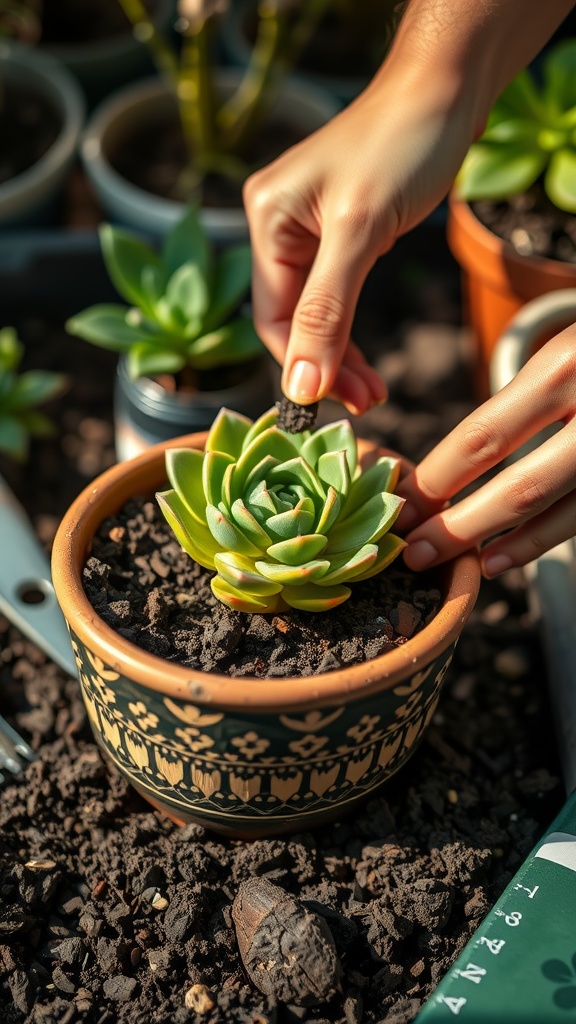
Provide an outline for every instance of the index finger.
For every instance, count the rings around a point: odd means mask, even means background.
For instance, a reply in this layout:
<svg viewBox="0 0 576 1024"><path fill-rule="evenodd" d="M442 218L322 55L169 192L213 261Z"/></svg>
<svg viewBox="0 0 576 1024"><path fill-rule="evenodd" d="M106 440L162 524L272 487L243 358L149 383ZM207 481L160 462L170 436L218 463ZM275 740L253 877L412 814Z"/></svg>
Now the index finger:
<svg viewBox="0 0 576 1024"><path fill-rule="evenodd" d="M542 429L566 415L568 411L566 390L552 387L549 361L539 352L508 385L467 417L443 439L399 485L398 493L407 500L397 521L398 530L407 530L440 511L452 497L519 448Z"/></svg>

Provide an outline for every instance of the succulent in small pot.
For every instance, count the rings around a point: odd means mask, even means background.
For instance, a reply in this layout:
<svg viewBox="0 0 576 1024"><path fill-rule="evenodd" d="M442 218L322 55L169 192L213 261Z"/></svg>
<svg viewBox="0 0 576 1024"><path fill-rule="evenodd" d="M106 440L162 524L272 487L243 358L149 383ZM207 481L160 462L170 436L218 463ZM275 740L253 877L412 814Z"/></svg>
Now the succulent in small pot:
<svg viewBox="0 0 576 1024"><path fill-rule="evenodd" d="M406 543L389 532L404 502L392 493L400 471L400 461L383 455L364 474L358 465L356 439L348 420L290 435L277 427L278 410L273 408L255 422L223 408L208 435L204 453L188 448L168 450L167 473L172 489L156 494L161 507L183 548L200 564L217 572L210 583L216 598L236 611L275 613L290 607L311 612L326 611L345 601L352 593L348 584L370 578L390 564Z"/></svg>
<svg viewBox="0 0 576 1024"><path fill-rule="evenodd" d="M250 286L251 252L247 244L232 246L218 254L202 228L197 207L192 204L168 235L160 251L131 232L105 223L100 230L102 253L110 279L121 297L131 305L97 304L68 319L67 330L79 338L121 354L116 387L116 443L119 458L130 457L150 444L189 430L209 427L224 398L241 411L254 401L262 409L269 405L271 385L266 352L254 329L252 318L243 307ZM207 391L214 392L207 403L200 396ZM252 376L256 378L257 391L250 385ZM247 395L242 394L242 384L248 384ZM227 374L231 393L227 395Z"/></svg>
<svg viewBox="0 0 576 1024"><path fill-rule="evenodd" d="M62 394L67 386L66 376L49 370L35 370L19 371L25 350L14 328L5 326L0 332L0 452L19 462L24 462L28 456L31 438L51 436L55 430L55 424L38 406Z"/></svg>
<svg viewBox="0 0 576 1024"><path fill-rule="evenodd" d="M494 345L511 319L525 303L552 290L576 287L576 64L576 38L556 43L543 57L540 76L532 69L524 69L508 86L492 107L484 133L470 148L459 171L450 198L447 235L450 248L463 269L466 314L477 341L478 355L477 392L480 400L489 396L488 369Z"/></svg>
<svg viewBox="0 0 576 1024"><path fill-rule="evenodd" d="M63 519L55 539L52 566L57 596L71 631L87 713L98 744L130 782L154 806L180 823L193 821L228 835L253 838L311 828L346 814L401 768L414 752L436 708L457 640L475 602L481 577L475 552L464 554L434 573L435 614L399 646L385 644L385 652L296 672L259 665L260 675L205 670L151 653L118 631L96 611L84 586L84 569L100 535L108 545L113 517L135 498L158 493L179 540L206 564L214 563L213 592L236 608L239 591L252 613L222 611L240 630L272 631L275 657L286 631L302 620L309 647L321 647L319 625L346 610L330 606L346 598L347 584L325 581L329 573L351 583L353 601L362 588L371 588L368 605L375 630L381 628L387 572L366 580L371 570L377 574L403 545L388 532L400 503L387 488L409 467L400 456L362 440L353 443L350 428L338 423L296 440L280 433L272 410L255 424L222 413L211 432L170 440L108 470L78 497ZM219 603L201 583L208 610L197 614L213 629ZM173 604L194 620L190 593L181 592ZM302 579L303 555L316 564L312 584ZM316 589L302 604L324 609L320 614L299 610L309 587ZM274 578L274 571L290 573L289 580ZM124 530L113 532L122 546ZM106 579L98 574L100 596ZM175 485L166 498L167 482Z"/></svg>

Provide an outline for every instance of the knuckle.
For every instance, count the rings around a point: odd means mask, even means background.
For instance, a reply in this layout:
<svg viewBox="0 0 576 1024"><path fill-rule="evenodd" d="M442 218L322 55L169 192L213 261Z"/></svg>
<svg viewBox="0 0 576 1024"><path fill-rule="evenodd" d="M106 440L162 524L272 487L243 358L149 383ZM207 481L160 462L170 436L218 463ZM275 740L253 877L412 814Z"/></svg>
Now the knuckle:
<svg viewBox="0 0 576 1024"><path fill-rule="evenodd" d="M522 519L533 515L547 506L548 500L548 493L542 481L528 474L523 474L514 478L509 487L508 501L510 509L515 516Z"/></svg>
<svg viewBox="0 0 576 1024"><path fill-rule="evenodd" d="M507 439L500 429L485 421L477 420L467 426L462 436L461 447L463 457L473 466L494 464L502 460L507 450Z"/></svg>
<svg viewBox="0 0 576 1024"><path fill-rule="evenodd" d="M574 390L574 384L576 377L576 351L572 342L568 347L565 345L559 346L554 358L552 371L554 384L556 388L562 392L566 392L570 395Z"/></svg>
<svg viewBox="0 0 576 1024"><path fill-rule="evenodd" d="M536 559L546 552L549 549L550 545L542 535L534 532L528 539L530 551L526 559L526 563Z"/></svg>
<svg viewBox="0 0 576 1024"><path fill-rule="evenodd" d="M355 240L356 244L362 245L365 239L371 232L371 224L369 219L361 202L349 201L345 203L341 203L335 211L333 222L339 233L341 235Z"/></svg>
<svg viewBox="0 0 576 1024"><path fill-rule="evenodd" d="M325 293L315 292L304 297L296 312L296 319L299 325L304 331L324 340L333 341L338 337L345 314L344 304L334 296Z"/></svg>

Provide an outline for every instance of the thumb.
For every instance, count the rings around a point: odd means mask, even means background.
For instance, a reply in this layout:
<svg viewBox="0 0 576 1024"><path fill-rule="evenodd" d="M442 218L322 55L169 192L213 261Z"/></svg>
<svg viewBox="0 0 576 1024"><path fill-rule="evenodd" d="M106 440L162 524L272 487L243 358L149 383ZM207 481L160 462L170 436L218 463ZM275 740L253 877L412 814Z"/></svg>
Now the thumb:
<svg viewBox="0 0 576 1024"><path fill-rule="evenodd" d="M333 388L349 342L353 319L360 292L370 267L366 249L350 231L346 232L331 230L325 226L319 248L294 312L284 363L282 382L283 393L294 402L305 405L326 397Z"/></svg>

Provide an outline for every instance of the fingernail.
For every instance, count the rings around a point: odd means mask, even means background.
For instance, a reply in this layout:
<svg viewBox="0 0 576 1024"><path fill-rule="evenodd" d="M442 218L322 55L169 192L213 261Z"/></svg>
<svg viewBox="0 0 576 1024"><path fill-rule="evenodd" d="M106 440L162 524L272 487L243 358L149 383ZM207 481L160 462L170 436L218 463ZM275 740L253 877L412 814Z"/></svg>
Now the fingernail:
<svg viewBox="0 0 576 1024"><path fill-rule="evenodd" d="M404 554L404 558L407 565L415 571L423 570L433 563L438 556L438 552L430 542L426 540L419 540L409 545Z"/></svg>
<svg viewBox="0 0 576 1024"><path fill-rule="evenodd" d="M291 369L286 390L287 396L293 401L297 403L316 400L318 395L321 379L320 369L315 364L305 360L299 360L294 363Z"/></svg>
<svg viewBox="0 0 576 1024"><path fill-rule="evenodd" d="M512 567L513 563L511 558L505 554L494 554L487 557L483 563L484 575L490 578L499 575Z"/></svg>
<svg viewBox="0 0 576 1024"><path fill-rule="evenodd" d="M408 530L415 526L418 519L418 514L416 509L411 502L406 501L401 510L394 527L401 530Z"/></svg>

